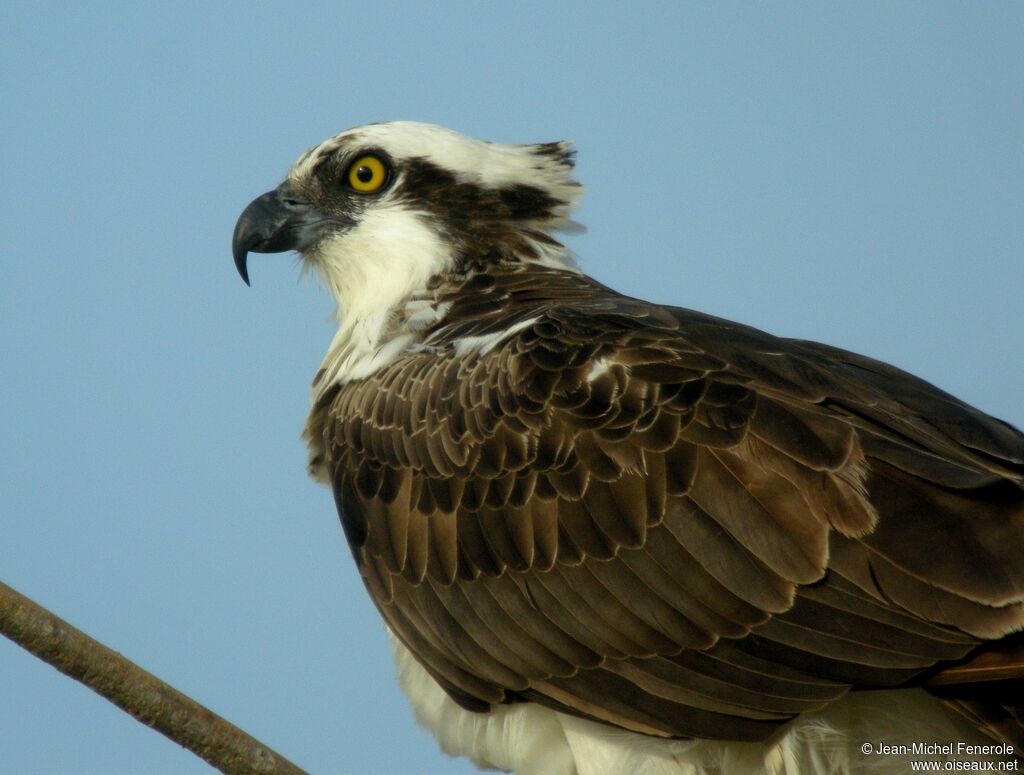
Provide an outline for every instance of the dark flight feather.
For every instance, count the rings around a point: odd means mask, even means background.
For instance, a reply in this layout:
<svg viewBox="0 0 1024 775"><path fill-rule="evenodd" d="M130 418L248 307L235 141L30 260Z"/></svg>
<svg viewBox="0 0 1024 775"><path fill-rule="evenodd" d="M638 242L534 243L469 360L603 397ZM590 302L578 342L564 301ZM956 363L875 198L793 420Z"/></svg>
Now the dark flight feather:
<svg viewBox="0 0 1024 775"><path fill-rule="evenodd" d="M576 273L518 263L447 281L435 290L447 313L423 334L423 350L402 356L365 378L336 387L312 415L307 434L332 479L350 543L369 590L390 628L459 704L478 711L500 702L531 701L648 735L746 740L766 738L794 715L824 706L852 690L923 684L998 739L1021 740L1021 696L998 690L1024 678L1024 651L1014 633L1024 625L1024 436L895 367L815 343L783 339L695 312L625 298ZM456 350L469 336L493 339L487 350ZM512 211L533 206L525 193L502 203Z"/></svg>

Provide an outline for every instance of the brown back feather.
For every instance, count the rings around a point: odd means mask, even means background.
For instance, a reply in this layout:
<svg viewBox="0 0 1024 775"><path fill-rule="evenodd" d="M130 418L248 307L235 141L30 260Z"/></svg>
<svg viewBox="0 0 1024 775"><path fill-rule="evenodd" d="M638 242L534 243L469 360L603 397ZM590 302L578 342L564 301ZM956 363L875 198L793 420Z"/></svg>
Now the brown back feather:
<svg viewBox="0 0 1024 775"><path fill-rule="evenodd" d="M452 308L426 339L427 351L403 357L368 378L339 387L311 417L308 433L317 459L329 470L352 549L374 600L393 631L456 700L474 710L522 698L618 726L661 736L761 739L797 713L821 707L850 689L904 685L929 679L936 693L956 677L961 693L952 698L988 732L1010 738L1020 707L962 694L963 684L978 680L970 661L941 671L1024 624L1024 440L1018 432L893 367L819 345L782 339L698 313L665 308L622 297L574 273L536 268L490 275L439 291ZM487 353L455 355L454 342L534 321ZM1017 676L1024 661L1016 651L985 677Z"/></svg>

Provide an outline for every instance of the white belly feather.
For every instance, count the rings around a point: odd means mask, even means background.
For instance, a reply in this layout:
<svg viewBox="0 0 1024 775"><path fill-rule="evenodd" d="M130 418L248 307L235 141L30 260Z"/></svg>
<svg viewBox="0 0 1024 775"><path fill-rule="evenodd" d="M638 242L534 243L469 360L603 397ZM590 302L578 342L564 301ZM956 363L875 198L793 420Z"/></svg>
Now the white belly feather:
<svg viewBox="0 0 1024 775"><path fill-rule="evenodd" d="M1005 756L878 754L879 745L963 742L974 745L993 745L993 741L945 710L939 701L919 689L852 693L820 712L799 717L769 741L755 743L663 740L583 720L529 702L498 707L486 714L468 712L452 701L398 640L391 636L400 686L412 705L417 721L435 736L444 752L454 756L466 756L482 768L512 771L521 775L870 775L910 772L912 761L1008 762ZM874 753L865 754L861 747L870 742Z"/></svg>

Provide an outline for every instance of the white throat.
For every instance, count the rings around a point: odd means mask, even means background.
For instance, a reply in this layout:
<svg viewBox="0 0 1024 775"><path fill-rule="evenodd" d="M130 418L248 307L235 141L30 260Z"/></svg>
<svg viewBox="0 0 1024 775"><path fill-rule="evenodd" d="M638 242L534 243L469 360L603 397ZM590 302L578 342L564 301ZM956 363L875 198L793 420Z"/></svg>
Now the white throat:
<svg viewBox="0 0 1024 775"><path fill-rule="evenodd" d="M318 392L332 385L365 377L398 356L414 342L416 332L435 320L437 314L425 300L429 279L452 268L455 258L451 246L442 239L425 215L398 205L391 205L368 211L358 225L335 238L326 241L308 258L338 303L339 328L327 352L317 384ZM409 326L410 307L418 308Z"/></svg>

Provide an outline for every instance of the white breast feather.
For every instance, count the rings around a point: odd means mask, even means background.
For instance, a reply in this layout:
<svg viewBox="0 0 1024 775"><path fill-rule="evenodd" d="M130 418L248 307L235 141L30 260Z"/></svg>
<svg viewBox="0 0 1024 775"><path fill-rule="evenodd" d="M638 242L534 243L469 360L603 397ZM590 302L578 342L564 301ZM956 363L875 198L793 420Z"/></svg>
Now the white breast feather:
<svg viewBox="0 0 1024 775"><path fill-rule="evenodd" d="M322 390L333 384L363 378L395 358L414 340L411 332L394 330L395 313L410 299L423 291L431 277L448 269L454 260L452 249L422 215L398 205L368 211L358 225L336 239L325 241L310 258L316 270L339 303L339 327L322 364L325 373L318 384Z"/></svg>
<svg viewBox="0 0 1024 775"><path fill-rule="evenodd" d="M430 279L453 269L456 247L446 241L438 224L400 196L402 161L421 157L454 174L457 179L494 189L522 184L541 188L562 204L544 221L518 223L537 254L529 259L536 264L576 271L574 256L560 244L530 238L530 230L549 232L577 227L568 217L583 189L571 179L571 166L550 152L539 152L537 146L497 144L473 139L443 127L415 122L391 122L361 127L338 134L300 157L289 172L290 179L301 180L310 175L321 157L344 147L357 150L380 147L395 159L399 177L391 190L365 210L356 226L322 242L306 256L339 304L339 329L321 366L322 374L317 383L318 395L333 385L364 378L417 345L415 333L443 313L438 309L420 309L417 316L402 316L410 301L424 296ZM512 332L461 341L459 354L476 350L485 351ZM566 143L558 145L564 153L570 147Z"/></svg>

